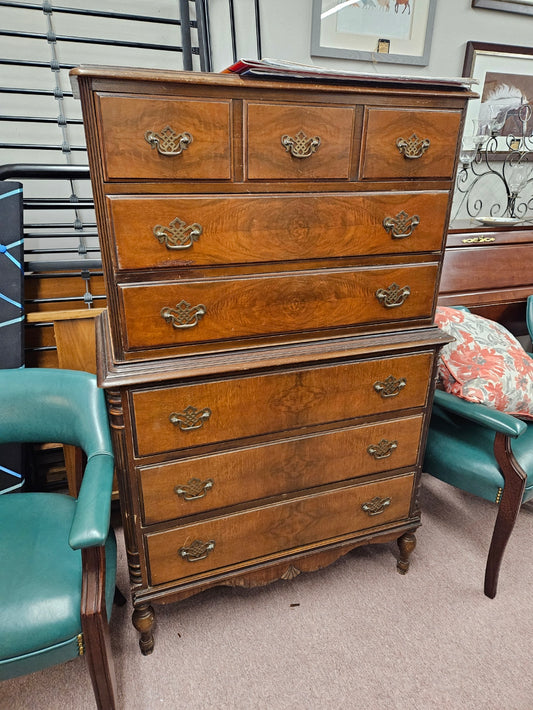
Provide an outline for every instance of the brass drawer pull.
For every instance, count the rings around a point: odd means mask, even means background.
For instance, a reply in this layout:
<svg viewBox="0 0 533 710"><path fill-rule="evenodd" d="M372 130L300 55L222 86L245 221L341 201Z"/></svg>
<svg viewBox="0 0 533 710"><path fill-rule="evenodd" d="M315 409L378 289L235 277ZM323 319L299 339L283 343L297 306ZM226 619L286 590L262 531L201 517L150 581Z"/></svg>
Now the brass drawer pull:
<svg viewBox="0 0 533 710"><path fill-rule="evenodd" d="M156 149L159 154L166 156L177 156L183 153L193 141L192 135L187 132L177 133L168 125L158 133L150 130L146 131L144 138L151 147Z"/></svg>
<svg viewBox="0 0 533 710"><path fill-rule="evenodd" d="M198 241L199 237L203 230L202 226L197 223L187 224L177 216L168 226L159 225L153 226L153 233L160 243L165 245L168 250L181 250L191 248L194 242Z"/></svg>
<svg viewBox="0 0 533 710"><path fill-rule="evenodd" d="M214 483L212 479L208 479L205 481L196 478L192 478L186 484L178 485L174 488L175 494L187 501L191 501L200 499L205 497L208 491L213 488Z"/></svg>
<svg viewBox="0 0 533 710"><path fill-rule="evenodd" d="M496 237L475 236L477 237L465 238L460 241L464 244L475 244L492 243L496 241Z"/></svg>
<svg viewBox="0 0 533 710"><path fill-rule="evenodd" d="M386 458L390 457L393 451L398 448L398 443L396 440L390 441L383 439L378 443L367 447L367 452L377 460Z"/></svg>
<svg viewBox="0 0 533 710"><path fill-rule="evenodd" d="M303 130L299 130L295 137L292 137L286 134L281 137L281 142L287 152L289 152L293 157L302 159L310 157L317 150L321 143L320 137L316 136L312 138L307 136Z"/></svg>
<svg viewBox="0 0 533 710"><path fill-rule="evenodd" d="M401 306L411 293L409 286L401 287L395 283L394 283L385 289L380 288L375 292L375 296L382 305L387 308L392 308Z"/></svg>
<svg viewBox="0 0 533 710"><path fill-rule="evenodd" d="M207 408L200 410L193 406L188 406L181 412L174 412L169 415L169 421L176 426L182 431L189 431L199 429L203 427L204 423L208 421L211 415L211 410Z"/></svg>
<svg viewBox="0 0 533 710"><path fill-rule="evenodd" d="M207 311L205 306L202 303L194 306L183 300L177 304L175 308L165 307L161 310L161 315L166 322L171 324L174 329L188 329L196 326Z"/></svg>
<svg viewBox="0 0 533 710"><path fill-rule="evenodd" d="M403 210L394 217L387 216L383 221L383 226L393 239L402 239L411 236L416 228L420 224L420 219L418 215L414 215L411 217Z"/></svg>
<svg viewBox="0 0 533 710"><path fill-rule="evenodd" d="M419 159L426 152L430 145L430 140L426 138L424 139L420 138L414 133L407 139L400 137L396 140L396 145L401 154L407 159Z"/></svg>
<svg viewBox="0 0 533 710"><path fill-rule="evenodd" d="M370 516L374 516L383 513L387 507L391 504L391 497L381 498L377 496L372 499L361 506L362 510Z"/></svg>
<svg viewBox="0 0 533 710"><path fill-rule="evenodd" d="M206 559L209 554L215 547L215 541L211 540L206 542L199 540L194 540L192 544L188 546L181 547L178 552L180 556L189 562L194 562Z"/></svg>
<svg viewBox="0 0 533 710"><path fill-rule="evenodd" d="M383 398L388 398L397 396L406 385L406 378L395 379L391 374L383 381L376 381L373 386L375 391Z"/></svg>

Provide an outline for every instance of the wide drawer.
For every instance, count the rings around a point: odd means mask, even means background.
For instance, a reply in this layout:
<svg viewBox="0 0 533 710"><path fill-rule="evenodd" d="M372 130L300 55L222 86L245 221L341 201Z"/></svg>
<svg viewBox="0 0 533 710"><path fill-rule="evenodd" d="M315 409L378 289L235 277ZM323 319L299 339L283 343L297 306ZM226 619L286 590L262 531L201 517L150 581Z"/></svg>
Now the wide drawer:
<svg viewBox="0 0 533 710"><path fill-rule="evenodd" d="M200 179L229 180L231 176L230 125L230 101L219 100L163 99L100 95L98 99L99 125L103 149L105 179L196 180Z"/></svg>
<svg viewBox="0 0 533 710"><path fill-rule="evenodd" d="M113 225L116 245L116 261L119 269L139 269L180 265L218 265L387 254L438 251L442 245L448 198L448 192L406 193L241 196L131 197L114 196L106 198Z"/></svg>
<svg viewBox="0 0 533 710"><path fill-rule="evenodd" d="M410 474L370 484L349 486L314 495L185 526L165 532L146 535L150 580L152 585L193 577L202 573L217 572L246 562L256 563L266 559L301 551L307 548L343 540L369 529L406 519L409 515L414 476Z"/></svg>
<svg viewBox="0 0 533 710"><path fill-rule="evenodd" d="M139 469L144 524L150 524L289 493L299 490L401 468L412 468L416 465L423 420L422 415L409 417L290 439L261 446L242 448L212 455L196 457L155 466L146 466Z"/></svg>
<svg viewBox="0 0 533 710"><path fill-rule="evenodd" d="M353 327L369 324L383 323L390 329L400 320L431 317L438 268L436 263L405 266L323 270L210 280L202 279L179 282L118 286L126 330L124 347L126 351L187 344L218 343L227 343L237 339Z"/></svg>
<svg viewBox="0 0 533 710"><path fill-rule="evenodd" d="M456 111L416 110L379 108L367 108L365 115L365 125L360 174L361 179L428 178L452 178L454 170L457 138L463 113Z"/></svg>
<svg viewBox="0 0 533 710"><path fill-rule="evenodd" d="M348 179L351 164L355 109L351 107L332 107L307 104L282 104L246 103L246 131L247 179L294 179L298 180L319 179Z"/></svg>
<svg viewBox="0 0 533 710"><path fill-rule="evenodd" d="M387 357L327 366L318 366L271 373L143 390L133 390L131 394L137 455L141 456L277 432L295 433L302 428L425 405L433 361L433 351L393 357Z"/></svg>

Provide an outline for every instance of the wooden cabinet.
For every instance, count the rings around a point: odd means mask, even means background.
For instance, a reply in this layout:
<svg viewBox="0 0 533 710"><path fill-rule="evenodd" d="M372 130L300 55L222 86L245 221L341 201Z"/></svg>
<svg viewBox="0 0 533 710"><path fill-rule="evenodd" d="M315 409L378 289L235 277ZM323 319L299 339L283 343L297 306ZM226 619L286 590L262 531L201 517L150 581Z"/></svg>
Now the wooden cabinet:
<svg viewBox="0 0 533 710"><path fill-rule="evenodd" d="M104 263L108 308L98 323L99 382L106 390L114 440L136 626L144 654L152 651L153 604L177 601L214 585L257 585L319 569L360 544L399 540L398 570L406 572L420 518L417 491L439 347L447 340L433 323L458 137L469 92L458 82L417 83L417 79L336 85L246 80L236 76L79 67L73 73L82 101Z"/></svg>

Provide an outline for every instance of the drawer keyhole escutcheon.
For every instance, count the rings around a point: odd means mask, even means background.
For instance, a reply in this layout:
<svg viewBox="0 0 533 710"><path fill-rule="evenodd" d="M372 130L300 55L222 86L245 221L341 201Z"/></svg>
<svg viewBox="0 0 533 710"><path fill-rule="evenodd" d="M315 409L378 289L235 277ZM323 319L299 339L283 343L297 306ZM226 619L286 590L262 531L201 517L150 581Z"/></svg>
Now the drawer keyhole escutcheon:
<svg viewBox="0 0 533 710"><path fill-rule="evenodd" d="M396 145L401 155L402 155L407 159L420 159L430 146L430 140L426 138L420 138L414 133L407 139L400 137L396 140Z"/></svg>
<svg viewBox="0 0 533 710"><path fill-rule="evenodd" d="M194 242L198 241L203 229L201 225L197 223L193 223L189 225L177 216L168 226L159 225L153 226L153 233L160 243L165 245L168 250L180 250L192 248Z"/></svg>
<svg viewBox="0 0 533 710"><path fill-rule="evenodd" d="M204 423L208 421L211 415L211 410L207 407L200 410L193 406L188 406L181 412L174 412L169 415L169 421L176 426L182 431L190 431L199 429L203 427Z"/></svg>
<svg viewBox="0 0 533 710"><path fill-rule="evenodd" d="M386 308L392 308L401 306L407 299L411 292L409 286L400 287L398 284L394 283L385 289L381 288L376 291L375 295L379 302Z"/></svg>
<svg viewBox="0 0 533 710"><path fill-rule="evenodd" d="M389 441L383 438L379 443L371 445L367 447L367 452L377 460L386 458L390 457L393 451L398 448L398 443L396 440L392 441Z"/></svg>
<svg viewBox="0 0 533 710"><path fill-rule="evenodd" d="M170 324L176 329L188 329L196 326L207 311L205 305L199 304L194 306L183 300L177 304L175 308L165 307L161 310L161 315L166 322Z"/></svg>
<svg viewBox="0 0 533 710"><path fill-rule="evenodd" d="M293 137L286 134L281 137L281 142L287 152L289 152L293 157L302 159L310 157L317 150L321 143L320 136L308 137L303 130L299 130L297 134Z"/></svg>
<svg viewBox="0 0 533 710"><path fill-rule="evenodd" d="M209 554L215 547L215 540L210 540L206 542L199 540L194 540L191 545L181 547L178 552L181 557L189 562L194 562L206 559Z"/></svg>
<svg viewBox="0 0 533 710"><path fill-rule="evenodd" d="M397 396L406 385L406 378L395 379L394 376L390 375L383 381L377 381L374 385L374 390L383 398L388 398Z"/></svg>
<svg viewBox="0 0 533 710"><path fill-rule="evenodd" d="M183 153L193 141L192 135L187 132L177 133L168 125L158 133L150 130L146 131L144 137L147 143L157 150L160 155L169 156L177 156Z"/></svg>
<svg viewBox="0 0 533 710"><path fill-rule="evenodd" d="M391 497L383 498L377 496L367 502L362 504L361 509L370 516L374 516L383 513L387 507L391 504Z"/></svg>
<svg viewBox="0 0 533 710"><path fill-rule="evenodd" d="M200 499L205 497L208 491L213 488L214 483L212 479L208 479L203 481L197 478L192 478L186 484L178 485L174 488L175 493L186 501L191 501Z"/></svg>
<svg viewBox="0 0 533 710"><path fill-rule="evenodd" d="M420 219L418 215L414 215L411 217L403 210L394 217L388 216L383 221L383 226L393 239L402 239L411 236L416 228L420 224Z"/></svg>

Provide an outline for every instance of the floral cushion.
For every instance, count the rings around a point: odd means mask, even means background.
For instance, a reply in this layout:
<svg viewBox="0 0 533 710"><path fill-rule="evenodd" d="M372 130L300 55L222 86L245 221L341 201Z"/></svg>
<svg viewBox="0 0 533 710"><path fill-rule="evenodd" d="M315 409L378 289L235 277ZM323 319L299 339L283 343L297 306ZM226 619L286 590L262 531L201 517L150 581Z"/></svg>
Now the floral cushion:
<svg viewBox="0 0 533 710"><path fill-rule="evenodd" d="M533 420L533 361L516 338L498 323L468 312L446 307L438 307L435 318L437 326L456 339L442 348L439 359L438 372L438 387L469 401L483 404L491 408L512 414L520 418Z"/></svg>

